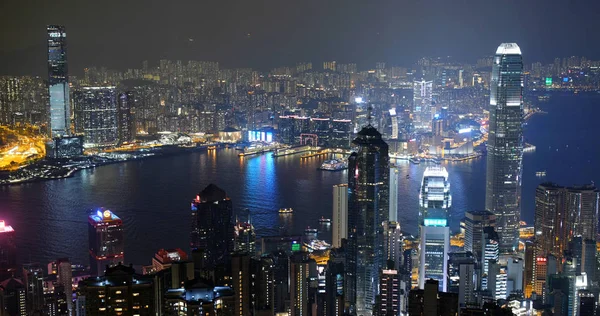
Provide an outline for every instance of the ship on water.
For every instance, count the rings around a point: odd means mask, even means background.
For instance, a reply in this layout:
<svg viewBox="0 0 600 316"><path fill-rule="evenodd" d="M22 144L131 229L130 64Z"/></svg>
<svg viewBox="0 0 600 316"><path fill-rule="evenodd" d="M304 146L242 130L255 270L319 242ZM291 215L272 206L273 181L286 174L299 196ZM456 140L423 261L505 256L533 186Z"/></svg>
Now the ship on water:
<svg viewBox="0 0 600 316"><path fill-rule="evenodd" d="M347 164L344 160L338 159L331 159L333 160L328 160L324 161L318 169L320 170L333 171L338 171L343 170L348 168Z"/></svg>

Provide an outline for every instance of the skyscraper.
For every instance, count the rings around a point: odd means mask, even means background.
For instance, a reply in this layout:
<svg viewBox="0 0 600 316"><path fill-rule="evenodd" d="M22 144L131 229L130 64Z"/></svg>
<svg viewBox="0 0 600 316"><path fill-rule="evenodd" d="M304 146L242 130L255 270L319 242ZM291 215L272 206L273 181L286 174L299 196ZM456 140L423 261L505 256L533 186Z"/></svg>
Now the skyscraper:
<svg viewBox="0 0 600 316"><path fill-rule="evenodd" d="M399 172L397 166L391 164L389 174L389 218L388 218L390 222L397 222L398 212L398 194Z"/></svg>
<svg viewBox="0 0 600 316"><path fill-rule="evenodd" d="M229 263L229 256L233 248L233 231L232 214L233 210L232 203L225 191L213 184L209 184L205 189L201 191L191 203L192 216L191 249L201 251L205 267L212 268L210 267L224 266Z"/></svg>
<svg viewBox="0 0 600 316"><path fill-rule="evenodd" d="M240 254L247 254L254 257L256 250L256 237L254 227L251 223L243 222L237 222L234 227L234 247L233 251Z"/></svg>
<svg viewBox="0 0 600 316"><path fill-rule="evenodd" d="M385 269L380 272L379 280L380 284L380 291L378 309L378 315L400 315L400 293L401 287L400 276L397 270L389 269Z"/></svg>
<svg viewBox="0 0 600 316"><path fill-rule="evenodd" d="M382 223L388 220L389 212L389 166L388 145L384 142L380 133L372 125L367 125L358 134L353 144L358 147L357 152L353 152L349 157L348 180L349 197L348 202L348 238L349 242L348 261L348 300L358 314L371 314L378 285L379 270L383 267L384 262L383 227Z"/></svg>
<svg viewBox="0 0 600 316"><path fill-rule="evenodd" d="M438 282L440 291L446 292L447 288L448 264L448 253L450 248L449 241L449 236L450 232L446 219L426 219L425 224L421 226L419 251L420 255L419 268L419 288L423 289L426 281L432 279Z"/></svg>
<svg viewBox="0 0 600 316"><path fill-rule="evenodd" d="M84 87L74 93L75 125L76 132L84 134L84 146L89 147L95 147L112 146L118 144L118 128L117 99L115 87Z"/></svg>
<svg viewBox="0 0 600 316"><path fill-rule="evenodd" d="M346 184L333 185L333 201L332 232L332 245L334 248L338 248L342 246L341 240L347 238L348 220L348 185Z"/></svg>
<svg viewBox="0 0 600 316"><path fill-rule="evenodd" d="M448 211L452 204L452 201L450 189L450 183L448 179L448 173L445 167L427 167L423 175L419 196L420 216L420 224L423 224L425 219L432 218L437 219L441 218L446 219L448 218Z"/></svg>
<svg viewBox="0 0 600 316"><path fill-rule="evenodd" d="M413 109L415 116L414 124L416 129L428 129L430 124L433 117L431 111L432 99L433 85L433 81L428 81L422 80L420 81L414 81L413 86Z"/></svg>
<svg viewBox="0 0 600 316"><path fill-rule="evenodd" d="M490 89L490 111L489 132L487 147L486 193L486 209L491 211L497 215L497 231L500 237L500 247L502 252L513 252L518 244L521 206L521 185L523 146L523 131L522 127L523 113L523 100L522 96L523 84L523 65L521 51L518 45L514 43L503 43L498 47L494 59Z"/></svg>
<svg viewBox="0 0 600 316"><path fill-rule="evenodd" d="M3 280L12 276L15 271L16 267L16 254L15 233L14 229L10 226L6 224L4 220L0 220L0 278Z"/></svg>
<svg viewBox="0 0 600 316"><path fill-rule="evenodd" d="M48 70L49 79L48 80L48 88L50 100L50 122L51 136L56 137L65 136L70 134L70 114L69 89L67 59L67 51L66 34L64 26L54 25L47 26Z"/></svg>
<svg viewBox="0 0 600 316"><path fill-rule="evenodd" d="M481 260L481 252L484 235L484 228L489 226L494 227L496 223L496 217L491 211L467 211L465 214L465 228L464 251L471 251L475 257Z"/></svg>
<svg viewBox="0 0 600 316"><path fill-rule="evenodd" d="M121 219L111 211L101 208L88 216L89 246L90 262L92 275L101 276L107 266L114 266L124 261L124 240L123 223Z"/></svg>
<svg viewBox="0 0 600 316"><path fill-rule="evenodd" d="M129 142L133 140L135 136L135 127L132 112L132 108L134 107L135 99L133 90L128 92L120 93L118 96L118 116L117 120L118 126L118 139L120 143L124 143Z"/></svg>

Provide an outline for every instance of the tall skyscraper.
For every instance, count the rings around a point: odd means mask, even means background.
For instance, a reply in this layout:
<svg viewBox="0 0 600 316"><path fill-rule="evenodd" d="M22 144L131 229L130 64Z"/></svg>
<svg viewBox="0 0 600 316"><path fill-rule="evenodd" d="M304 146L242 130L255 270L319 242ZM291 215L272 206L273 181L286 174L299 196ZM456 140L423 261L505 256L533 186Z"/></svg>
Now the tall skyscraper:
<svg viewBox="0 0 600 316"><path fill-rule="evenodd" d="M387 265L389 269L397 270L401 267L402 263L402 253L403 249L402 244L403 243L401 230L399 222L393 222L389 221L383 223L384 227L384 237L385 253L387 261L393 261L395 265L391 266Z"/></svg>
<svg viewBox="0 0 600 316"><path fill-rule="evenodd" d="M66 136L70 134L71 121L70 118L70 101L67 59L67 47L65 27L57 25L47 25L48 71L49 78L48 81L48 88L50 100L50 121L51 137L57 137Z"/></svg>
<svg viewBox="0 0 600 316"><path fill-rule="evenodd" d="M302 316L311 315L312 304L316 302L312 299L310 288L310 279L313 278L316 280L317 270L317 266L315 260L309 259L307 253L297 252L292 255L290 259L289 278L290 282L289 295L290 293L289 300L291 304L290 313L291 316Z"/></svg>
<svg viewBox="0 0 600 316"><path fill-rule="evenodd" d="M521 185L523 146L523 130L522 126L523 116L523 65L521 51L518 45L514 43L503 43L497 49L493 64L490 88L490 111L489 132L487 147L486 193L486 209L491 211L497 215L497 231L500 237L500 247L502 252L513 252L518 245L521 205Z"/></svg>
<svg viewBox="0 0 600 316"><path fill-rule="evenodd" d="M209 184L205 189L201 191L191 203L192 216L191 249L201 251L205 267L209 267L226 266L229 262L229 256L233 248L233 230L232 215L233 209L232 202L225 191L213 184Z"/></svg>
<svg viewBox="0 0 600 316"><path fill-rule="evenodd" d="M385 269L380 272L379 280L380 284L380 291L378 309L378 315L400 315L400 297L401 287L400 276L397 270L389 269Z"/></svg>
<svg viewBox="0 0 600 316"><path fill-rule="evenodd" d="M389 166L388 145L384 142L380 133L372 125L367 125L358 134L353 143L358 148L357 152L353 152L349 157L348 180L349 197L348 204L348 236L349 246L347 265L348 263L348 284L347 299L358 314L371 314L378 287L379 271L383 266L384 252L383 227L382 223L388 221L389 211Z"/></svg>
<svg viewBox="0 0 600 316"><path fill-rule="evenodd" d="M342 246L341 240L347 238L348 220L348 185L346 184L333 185L333 201L332 232L332 245L334 248L338 248Z"/></svg>
<svg viewBox="0 0 600 316"><path fill-rule="evenodd" d="M398 222L398 192L399 174L399 170L395 165L391 165L389 172L389 218L388 216L390 222Z"/></svg>
<svg viewBox="0 0 600 316"><path fill-rule="evenodd" d="M67 300L67 306L68 310L71 310L72 304L73 287L72 284L72 266L70 260L67 258L61 258L56 261L57 271L57 284L64 287L64 292L66 296Z"/></svg>
<svg viewBox="0 0 600 316"><path fill-rule="evenodd" d="M118 139L120 143L124 143L129 142L133 140L135 136L135 126L132 111L135 104L135 99L133 90L128 92L120 93L118 96L118 116L117 120L118 130Z"/></svg>
<svg viewBox="0 0 600 316"><path fill-rule="evenodd" d="M114 266L124 261L124 238L123 223L121 219L111 211L101 208L89 215L88 220L89 244L89 248L91 272L95 276L102 276L107 266Z"/></svg>
<svg viewBox="0 0 600 316"><path fill-rule="evenodd" d="M450 189L450 183L448 177L448 173L445 167L427 167L423 175L419 196L420 216L420 224L423 224L425 220L429 218L438 219L442 218L447 220L448 216L448 211L452 204L452 199Z"/></svg>
<svg viewBox="0 0 600 316"><path fill-rule="evenodd" d="M79 90L74 92L75 126L76 132L84 134L84 146L89 147L95 147L112 146L118 144L118 128L117 97L115 87L84 87Z"/></svg>
<svg viewBox="0 0 600 316"><path fill-rule="evenodd" d="M256 237L254 227L251 223L241 222L237 222L234 227L234 252L241 254L247 254L254 257L256 250Z"/></svg>
<svg viewBox="0 0 600 316"><path fill-rule="evenodd" d="M420 256L419 265L419 288L423 289L426 281L432 279L438 282L440 291L446 292L447 288L448 266L448 255L450 247L449 240L450 231L446 219L426 219L425 224L421 226L419 252Z"/></svg>
<svg viewBox="0 0 600 316"><path fill-rule="evenodd" d="M414 124L416 129L428 129L433 117L431 111L433 91L433 81L428 81L423 80L419 81L413 81L413 110L415 117Z"/></svg>
<svg viewBox="0 0 600 316"><path fill-rule="evenodd" d="M3 280L12 276L15 271L16 273L16 252L17 248L15 242L15 233L14 229L10 226L6 224L4 220L0 220L0 277Z"/></svg>
<svg viewBox="0 0 600 316"><path fill-rule="evenodd" d="M484 228L489 226L494 227L496 223L496 217L491 211L466 211L464 220L465 226L464 251L471 251L475 257L481 260L481 252L484 235Z"/></svg>

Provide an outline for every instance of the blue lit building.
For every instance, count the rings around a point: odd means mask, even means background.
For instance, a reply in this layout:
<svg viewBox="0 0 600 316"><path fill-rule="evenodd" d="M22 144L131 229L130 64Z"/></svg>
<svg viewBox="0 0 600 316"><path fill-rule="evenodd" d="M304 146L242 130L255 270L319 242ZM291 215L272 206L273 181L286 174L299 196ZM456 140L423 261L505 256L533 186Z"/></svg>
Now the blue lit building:
<svg viewBox="0 0 600 316"><path fill-rule="evenodd" d="M124 261L124 239L123 222L118 216L111 211L101 208L88 216L89 245L90 263L92 275L98 276L102 274L107 266L110 267L115 266Z"/></svg>
<svg viewBox="0 0 600 316"><path fill-rule="evenodd" d="M50 100L50 121L51 137L58 137L70 135L70 113L69 90L67 58L67 49L66 34L64 26L52 25L47 26L48 70L48 88Z"/></svg>
<svg viewBox="0 0 600 316"><path fill-rule="evenodd" d="M119 140L119 130L117 102L117 94L114 87L84 87L74 92L75 124L75 131L84 134L84 147L98 147L113 146L117 144Z"/></svg>

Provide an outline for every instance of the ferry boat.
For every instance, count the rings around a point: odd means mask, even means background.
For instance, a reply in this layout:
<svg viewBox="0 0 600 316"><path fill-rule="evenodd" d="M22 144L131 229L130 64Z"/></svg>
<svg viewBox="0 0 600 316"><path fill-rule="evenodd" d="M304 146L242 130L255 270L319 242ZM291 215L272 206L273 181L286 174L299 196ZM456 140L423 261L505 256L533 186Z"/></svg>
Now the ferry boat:
<svg viewBox="0 0 600 316"><path fill-rule="evenodd" d="M331 223L331 219L322 217L319 220L319 222L325 224L329 224Z"/></svg>
<svg viewBox="0 0 600 316"><path fill-rule="evenodd" d="M280 214L288 214L293 213L293 209L291 208L281 208L279 211Z"/></svg>
<svg viewBox="0 0 600 316"><path fill-rule="evenodd" d="M546 171L540 171L536 172L536 177L545 177L546 175Z"/></svg>
<svg viewBox="0 0 600 316"><path fill-rule="evenodd" d="M338 171L346 169L348 167L346 162L342 160L338 159L334 159L332 160L328 160L324 161L318 169L320 170L333 171Z"/></svg>
<svg viewBox="0 0 600 316"><path fill-rule="evenodd" d="M208 146L208 150L215 150L216 148L216 146L212 145L214 146Z"/></svg>
<svg viewBox="0 0 600 316"><path fill-rule="evenodd" d="M420 164L420 160L417 158L413 158L415 157L411 158L410 157L409 161L414 164Z"/></svg>

